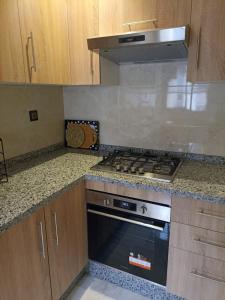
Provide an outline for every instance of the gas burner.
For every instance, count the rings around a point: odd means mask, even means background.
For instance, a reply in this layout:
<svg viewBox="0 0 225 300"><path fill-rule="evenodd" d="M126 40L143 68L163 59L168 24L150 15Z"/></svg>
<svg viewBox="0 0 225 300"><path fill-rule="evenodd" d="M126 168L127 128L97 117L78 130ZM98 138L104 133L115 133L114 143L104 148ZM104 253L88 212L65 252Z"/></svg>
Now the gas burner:
<svg viewBox="0 0 225 300"><path fill-rule="evenodd" d="M104 159L92 168L93 170L110 172L117 173L122 173L135 176L140 176L146 178L167 182L172 182L177 171L182 162L179 158L175 158L164 156L154 155L148 152L142 153L136 153L120 151L116 151L108 156L103 158Z"/></svg>

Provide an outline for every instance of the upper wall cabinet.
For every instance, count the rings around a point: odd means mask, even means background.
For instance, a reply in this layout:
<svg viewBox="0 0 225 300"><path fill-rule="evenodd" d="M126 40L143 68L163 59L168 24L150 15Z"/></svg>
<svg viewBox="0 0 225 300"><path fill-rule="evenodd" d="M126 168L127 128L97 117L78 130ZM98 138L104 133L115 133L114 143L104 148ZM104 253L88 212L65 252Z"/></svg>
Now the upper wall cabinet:
<svg viewBox="0 0 225 300"><path fill-rule="evenodd" d="M23 59L21 38L20 34L19 15L17 3L17 0L1 0L0 3L0 82L11 82L24 83L25 81L24 64Z"/></svg>
<svg viewBox="0 0 225 300"><path fill-rule="evenodd" d="M225 0L193 0L192 7L191 30L188 64L188 80L193 82L214 81L225 80Z"/></svg>
<svg viewBox="0 0 225 300"><path fill-rule="evenodd" d="M172 0L168 1L164 0L117 0L113 1L103 0L99 0L99 32L100 36L108 35L131 31L146 30L156 28L165 28L186 25L190 23L191 9L191 0Z"/></svg>
<svg viewBox="0 0 225 300"><path fill-rule="evenodd" d="M70 84L70 71L69 48L68 32L67 11L67 0L18 0L22 39L25 64L25 69L27 82L35 83L54 84Z"/></svg>
<svg viewBox="0 0 225 300"><path fill-rule="evenodd" d="M88 50L87 43L87 37L94 36L98 36L98 0L68 0L68 13L69 35L70 48L71 70L71 74L72 84L76 85L99 84L100 82L99 57L98 53Z"/></svg>

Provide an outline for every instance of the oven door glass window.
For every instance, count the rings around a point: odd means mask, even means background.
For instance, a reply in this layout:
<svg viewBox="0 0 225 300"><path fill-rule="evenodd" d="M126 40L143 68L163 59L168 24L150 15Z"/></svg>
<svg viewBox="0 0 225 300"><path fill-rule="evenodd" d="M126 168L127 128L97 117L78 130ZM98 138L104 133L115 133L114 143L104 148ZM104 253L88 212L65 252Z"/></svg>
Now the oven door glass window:
<svg viewBox="0 0 225 300"><path fill-rule="evenodd" d="M170 228L169 223L154 220L136 216L128 213L120 212L110 209L100 207L93 205L88 205L88 231L89 253L89 258L102 263L124 271L146 279L166 286L167 265L168 255L169 233ZM146 227L145 225L154 225L157 229ZM110 216L116 216L116 219ZM103 214L98 214L99 212Z"/></svg>

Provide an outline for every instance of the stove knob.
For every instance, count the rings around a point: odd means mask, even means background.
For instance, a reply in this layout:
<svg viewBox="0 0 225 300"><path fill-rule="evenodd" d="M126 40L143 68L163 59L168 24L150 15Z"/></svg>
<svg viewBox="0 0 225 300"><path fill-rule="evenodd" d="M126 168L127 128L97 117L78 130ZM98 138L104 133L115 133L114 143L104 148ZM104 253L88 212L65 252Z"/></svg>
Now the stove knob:
<svg viewBox="0 0 225 300"><path fill-rule="evenodd" d="M128 172L128 166L125 165L123 168L124 173L125 172Z"/></svg>
<svg viewBox="0 0 225 300"><path fill-rule="evenodd" d="M131 169L131 173L136 173L136 167L132 166Z"/></svg>
<svg viewBox="0 0 225 300"><path fill-rule="evenodd" d="M110 204L110 199L104 199L104 204L105 206L109 206Z"/></svg>
<svg viewBox="0 0 225 300"><path fill-rule="evenodd" d="M116 166L116 171L120 171L121 170L121 166L122 165L118 164Z"/></svg>
<svg viewBox="0 0 225 300"><path fill-rule="evenodd" d="M139 175L140 174L144 174L144 168L143 167L139 167L138 170Z"/></svg>
<svg viewBox="0 0 225 300"><path fill-rule="evenodd" d="M142 212L144 215L147 211L147 207L144 205L141 206Z"/></svg>

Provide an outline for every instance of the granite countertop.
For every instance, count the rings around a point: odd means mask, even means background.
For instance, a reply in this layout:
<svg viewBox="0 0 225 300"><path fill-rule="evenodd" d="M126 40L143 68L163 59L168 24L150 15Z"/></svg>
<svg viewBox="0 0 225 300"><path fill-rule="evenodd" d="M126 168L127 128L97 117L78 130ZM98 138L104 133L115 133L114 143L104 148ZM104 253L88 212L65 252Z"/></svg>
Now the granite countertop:
<svg viewBox="0 0 225 300"><path fill-rule="evenodd" d="M25 168L11 175L8 183L0 185L0 231L8 229L11 225L16 223L39 207L44 205L56 197L63 191L85 176L88 180L98 180L107 182L123 184L132 188L145 189L168 192L173 195L188 196L201 200L216 203L225 204L225 166L194 161L185 161L179 170L173 183L167 183L159 182L139 177L95 171L89 169L102 159L98 156L63 152L62 150L58 156L54 155L46 161L40 157L36 164L27 164Z"/></svg>

